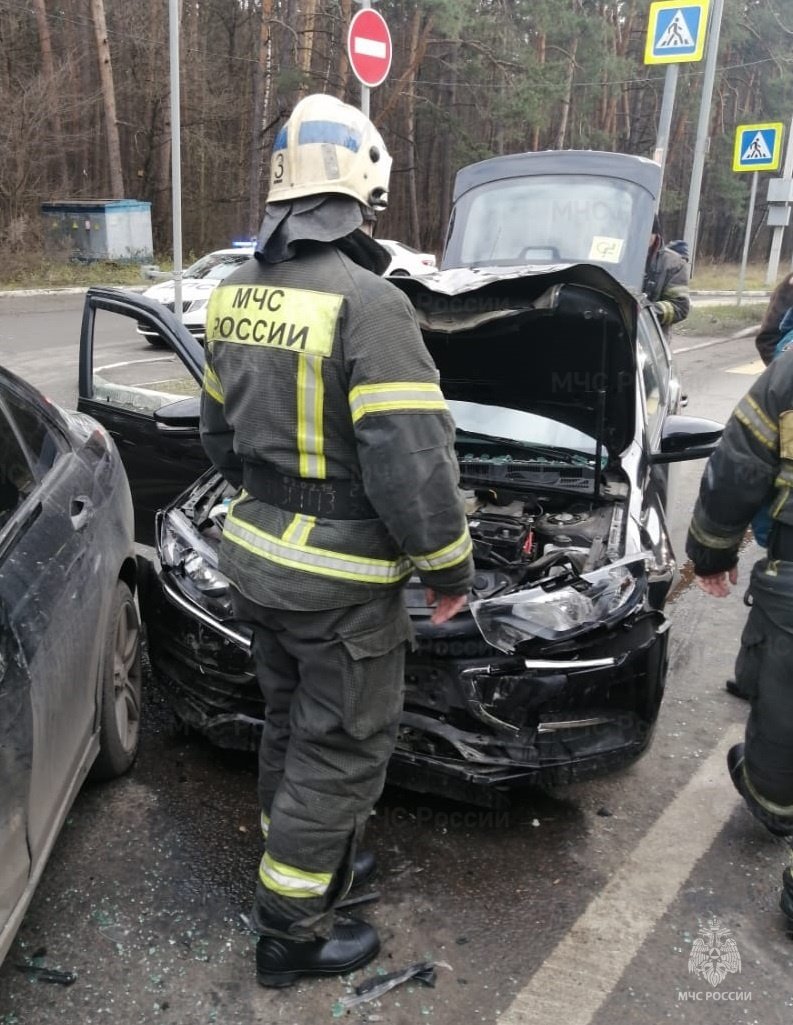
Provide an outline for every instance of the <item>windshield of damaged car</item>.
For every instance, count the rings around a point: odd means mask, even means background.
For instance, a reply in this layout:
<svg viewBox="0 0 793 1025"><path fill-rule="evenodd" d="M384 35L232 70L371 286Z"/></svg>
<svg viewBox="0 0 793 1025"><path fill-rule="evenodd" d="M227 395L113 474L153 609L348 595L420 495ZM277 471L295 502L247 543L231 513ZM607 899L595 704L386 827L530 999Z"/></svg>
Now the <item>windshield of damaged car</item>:
<svg viewBox="0 0 793 1025"><path fill-rule="evenodd" d="M226 277L238 266L250 259L248 254L241 252L233 254L209 254L201 258L185 270L183 276L187 278L202 278L212 280L222 280Z"/></svg>
<svg viewBox="0 0 793 1025"><path fill-rule="evenodd" d="M456 449L461 459L467 457L481 459L499 454L499 447L514 445L526 449L526 458L553 459L556 449L559 456L582 454L592 457L596 450L596 442L594 438L564 423L526 411L459 400L448 400L448 405L457 429ZM490 452L482 448L482 442L492 441ZM539 450L539 454L532 453L532 449ZM478 444L472 444L474 438Z"/></svg>
<svg viewBox="0 0 793 1025"><path fill-rule="evenodd" d="M586 262L600 264L613 271L625 259L640 188L628 181L581 175L543 175L495 181L475 189L459 200L455 218L454 265L464 267L479 266Z"/></svg>

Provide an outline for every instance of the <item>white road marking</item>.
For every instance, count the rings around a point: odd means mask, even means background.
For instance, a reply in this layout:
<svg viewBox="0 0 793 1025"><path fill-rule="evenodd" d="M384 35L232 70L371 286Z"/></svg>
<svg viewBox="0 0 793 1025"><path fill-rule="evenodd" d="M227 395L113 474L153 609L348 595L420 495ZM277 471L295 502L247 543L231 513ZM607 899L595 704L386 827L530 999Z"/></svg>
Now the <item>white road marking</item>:
<svg viewBox="0 0 793 1025"><path fill-rule="evenodd" d="M353 47L356 54L383 59L387 59L387 46L385 42L364 37L358 37L356 36L353 41Z"/></svg>
<svg viewBox="0 0 793 1025"><path fill-rule="evenodd" d="M750 362L726 369L727 373L756 376L760 374L764 371L765 367L763 360L759 358Z"/></svg>
<svg viewBox="0 0 793 1025"><path fill-rule="evenodd" d="M588 1025L618 984L622 974L678 894L697 862L707 851L739 801L726 770L726 750L742 739L743 729L735 725L729 731L677 797L667 807L598 896L593 899L568 932L498 1020L499 1025L547 1025L558 1020L566 1025Z"/></svg>
<svg viewBox="0 0 793 1025"><path fill-rule="evenodd" d="M685 347L672 350L673 355L677 355L710 347L715 345L719 345L732 340L729 338L719 338Z"/></svg>

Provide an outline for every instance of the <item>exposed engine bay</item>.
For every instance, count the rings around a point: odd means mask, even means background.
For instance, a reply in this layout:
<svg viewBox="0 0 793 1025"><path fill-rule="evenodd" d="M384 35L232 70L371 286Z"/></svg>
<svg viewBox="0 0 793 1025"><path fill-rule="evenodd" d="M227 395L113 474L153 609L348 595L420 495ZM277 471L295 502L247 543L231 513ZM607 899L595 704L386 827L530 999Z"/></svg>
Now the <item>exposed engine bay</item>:
<svg viewBox="0 0 793 1025"><path fill-rule="evenodd" d="M582 496L499 487L461 489L473 545L476 573L472 590L472 600L483 600L529 587L549 577L588 573L618 559L624 549L625 507L623 494L627 489L615 480L605 481L600 499ZM201 561L211 572L214 586L198 586L214 606L225 605L220 575L216 571L216 555L228 506L236 491L217 474L208 474L190 493L189 501L168 516L182 514L204 542ZM166 563L197 583L189 561L183 561L176 546L172 551L166 544L161 555Z"/></svg>
<svg viewBox="0 0 793 1025"><path fill-rule="evenodd" d="M509 497L495 490L489 492L465 490L464 497L477 571L473 587L473 596L483 600L513 588L530 584L546 576L569 569L581 574L597 568L620 555L624 523L623 505L612 501L597 504L591 501L569 499L558 495L548 496Z"/></svg>

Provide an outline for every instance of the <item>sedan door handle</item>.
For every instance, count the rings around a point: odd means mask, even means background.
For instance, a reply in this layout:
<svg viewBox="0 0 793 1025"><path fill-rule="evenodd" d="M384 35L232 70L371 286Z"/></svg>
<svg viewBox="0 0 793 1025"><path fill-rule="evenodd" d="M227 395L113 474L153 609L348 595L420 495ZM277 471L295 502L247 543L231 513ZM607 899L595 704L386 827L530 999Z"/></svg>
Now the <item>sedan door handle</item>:
<svg viewBox="0 0 793 1025"><path fill-rule="evenodd" d="M79 496L72 499L70 505L70 517L74 530L80 530L86 525L93 515L93 505L90 499L86 496Z"/></svg>

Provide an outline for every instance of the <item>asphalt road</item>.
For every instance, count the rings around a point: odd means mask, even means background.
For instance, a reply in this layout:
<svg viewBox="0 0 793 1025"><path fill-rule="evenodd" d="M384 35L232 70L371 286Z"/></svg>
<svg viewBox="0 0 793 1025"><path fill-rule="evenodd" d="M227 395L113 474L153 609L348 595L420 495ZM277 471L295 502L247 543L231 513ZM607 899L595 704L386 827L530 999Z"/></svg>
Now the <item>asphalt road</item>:
<svg viewBox="0 0 793 1025"><path fill-rule="evenodd" d="M614 777L549 792L524 793L503 813L389 789L376 808L367 838L378 855L380 900L365 911L384 937L383 950L375 965L351 981L427 958L442 962L435 989L409 984L349 1012L343 1020L401 1025L657 1025L665 1021L713 1025L789 1025L793 1016L793 942L786 937L776 900L788 848L759 827L743 808L726 775L723 753L741 734L747 707L724 692L745 614L740 590L721 603L683 585L670 607L672 655L667 691L651 752L633 768ZM110 785L84 788L74 807L11 952L0 972L0 1025L137 1025L141 1023L247 1025L305 1025L334 1020L336 999L350 989L350 981L310 982L280 994L259 989L253 977L253 941L239 915L247 910L259 855L253 764L227 757L178 729L159 694L149 687L142 751L131 775ZM67 405L74 401L81 297L0 299L0 360ZM675 346L691 413L724 420L757 371L751 340L686 339ZM721 951L737 951L741 965L715 984L693 974L688 958L705 939ZM702 464L680 467L671 513L672 535L679 553ZM14 967L37 954L39 963L77 973L70 988L39 982ZM741 562L743 582L756 551L750 545ZM706 937L712 917L723 932Z"/></svg>

